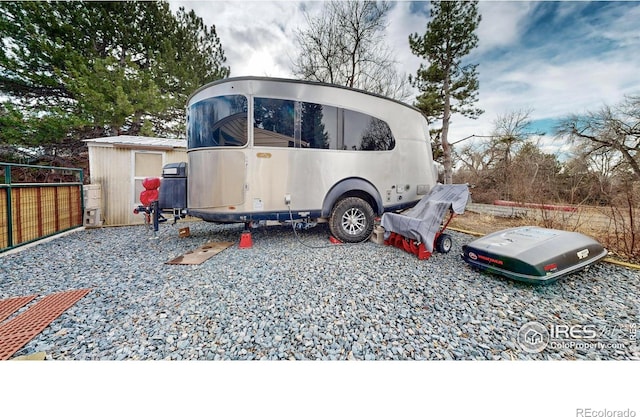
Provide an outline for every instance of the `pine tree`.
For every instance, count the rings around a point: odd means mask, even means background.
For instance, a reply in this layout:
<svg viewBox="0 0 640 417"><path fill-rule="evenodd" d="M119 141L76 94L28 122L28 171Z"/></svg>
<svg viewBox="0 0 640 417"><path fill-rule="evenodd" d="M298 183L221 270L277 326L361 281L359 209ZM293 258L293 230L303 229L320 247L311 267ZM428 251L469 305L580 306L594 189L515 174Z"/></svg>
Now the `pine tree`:
<svg viewBox="0 0 640 417"><path fill-rule="evenodd" d="M214 27L208 27L193 11L187 12L182 8L173 14L166 1L80 2L17 2L0 2L0 38L4 44L0 51L0 96L4 99L0 106L0 126L5 125L10 129L0 131L0 141L53 149L52 153L64 148L69 153L76 153L84 146L80 139L117 134L142 134L174 137L184 135L184 105L189 94L203 84L228 76L229 68L224 66L225 57Z"/></svg>
<svg viewBox="0 0 640 417"><path fill-rule="evenodd" d="M452 151L448 139L449 127L452 113L457 113L473 118L478 117L483 111L472 106L476 103L479 86L477 75L477 64L463 64L462 59L470 53L478 44L478 38L475 32L481 19L478 12L477 1L433 1L431 11L431 19L427 25L425 35L415 33L409 36L409 42L412 53L426 60L428 65L421 64L414 78L410 77L411 84L421 91L415 104L431 122L441 119L442 125L439 137L442 145L445 174L445 183L450 184L452 180Z"/></svg>

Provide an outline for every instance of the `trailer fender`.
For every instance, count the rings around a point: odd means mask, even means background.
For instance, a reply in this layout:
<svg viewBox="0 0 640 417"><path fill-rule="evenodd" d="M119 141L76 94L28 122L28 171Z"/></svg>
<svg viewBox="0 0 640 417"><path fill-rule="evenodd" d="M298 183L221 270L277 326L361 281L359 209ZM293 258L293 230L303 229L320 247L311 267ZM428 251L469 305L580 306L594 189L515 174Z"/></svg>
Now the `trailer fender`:
<svg viewBox="0 0 640 417"><path fill-rule="evenodd" d="M325 197L323 204L321 213L322 217L329 217L334 206L339 199L344 196L358 196L359 193L365 193L369 195L375 204L371 205L374 211L377 215L382 215L384 209L381 196L376 187L369 182L361 178L347 178L335 184L329 191Z"/></svg>

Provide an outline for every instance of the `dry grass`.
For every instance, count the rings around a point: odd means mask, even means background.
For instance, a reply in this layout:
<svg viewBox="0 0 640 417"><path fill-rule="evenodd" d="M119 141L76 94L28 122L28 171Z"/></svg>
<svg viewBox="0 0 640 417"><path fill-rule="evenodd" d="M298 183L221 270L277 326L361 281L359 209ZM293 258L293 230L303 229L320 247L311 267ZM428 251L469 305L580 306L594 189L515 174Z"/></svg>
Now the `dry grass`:
<svg viewBox="0 0 640 417"><path fill-rule="evenodd" d="M450 226L456 228L478 233L485 234L508 228L527 225L531 225L531 222L525 219L515 218L495 217L490 215L477 213L476 212L466 211L463 215L458 215L451 221Z"/></svg>

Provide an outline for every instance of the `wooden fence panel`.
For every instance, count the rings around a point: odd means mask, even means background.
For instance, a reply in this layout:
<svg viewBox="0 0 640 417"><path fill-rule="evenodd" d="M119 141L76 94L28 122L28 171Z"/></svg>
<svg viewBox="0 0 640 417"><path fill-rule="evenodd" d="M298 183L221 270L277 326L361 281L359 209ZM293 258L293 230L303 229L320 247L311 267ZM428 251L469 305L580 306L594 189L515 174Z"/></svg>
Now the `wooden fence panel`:
<svg viewBox="0 0 640 417"><path fill-rule="evenodd" d="M82 185L66 185L44 184L42 185L11 187L11 210L5 214L7 205L5 191L3 200L0 195L0 202L3 208L0 212L5 220L0 226L0 251L9 247L8 236L8 216L11 216L12 240L12 246L16 246L42 238L72 228L82 226ZM2 234L4 230L4 240Z"/></svg>
<svg viewBox="0 0 640 417"><path fill-rule="evenodd" d="M52 167L6 163L0 162L0 252L70 229L83 226L83 179L82 170L77 168ZM29 182L42 179L46 182Z"/></svg>
<svg viewBox="0 0 640 417"><path fill-rule="evenodd" d="M0 188L0 251L9 247L9 213L7 204L7 200L8 188Z"/></svg>

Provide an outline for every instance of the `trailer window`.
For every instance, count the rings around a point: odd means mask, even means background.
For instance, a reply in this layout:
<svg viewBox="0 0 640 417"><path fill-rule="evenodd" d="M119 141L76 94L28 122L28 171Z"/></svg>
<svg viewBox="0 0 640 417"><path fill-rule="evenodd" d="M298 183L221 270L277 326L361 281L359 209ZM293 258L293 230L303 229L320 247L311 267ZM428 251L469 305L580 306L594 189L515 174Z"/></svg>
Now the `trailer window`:
<svg viewBox="0 0 640 417"><path fill-rule="evenodd" d="M295 134L294 130L295 118L295 105L294 101L288 100L260 98L254 99L254 145L259 146L295 147Z"/></svg>
<svg viewBox="0 0 640 417"><path fill-rule="evenodd" d="M254 98L254 145L260 146L306 148L344 150L384 151L394 149L395 141L387 123L374 117L358 112L320 104L281 99L263 98Z"/></svg>
<svg viewBox="0 0 640 417"><path fill-rule="evenodd" d="M254 103L254 145L259 146L292 147L298 148L335 149L337 141L337 120L338 110L334 107L311 103L288 100L264 98L255 98Z"/></svg>
<svg viewBox="0 0 640 417"><path fill-rule="evenodd" d="M381 151L390 150L395 147L395 140L389 127L386 122L371 116L362 113L349 110L344 110L344 135L343 150L352 150Z"/></svg>
<svg viewBox="0 0 640 417"><path fill-rule="evenodd" d="M247 142L247 97L240 95L230 95L205 99L196 103L189 107L187 117L187 134L188 148L232 146L244 146Z"/></svg>

